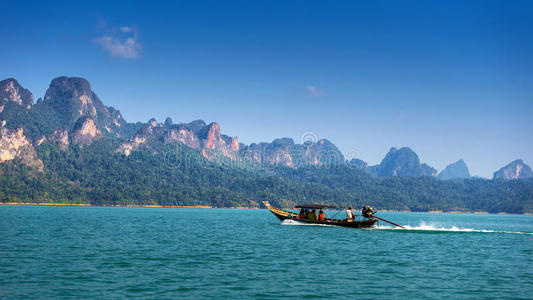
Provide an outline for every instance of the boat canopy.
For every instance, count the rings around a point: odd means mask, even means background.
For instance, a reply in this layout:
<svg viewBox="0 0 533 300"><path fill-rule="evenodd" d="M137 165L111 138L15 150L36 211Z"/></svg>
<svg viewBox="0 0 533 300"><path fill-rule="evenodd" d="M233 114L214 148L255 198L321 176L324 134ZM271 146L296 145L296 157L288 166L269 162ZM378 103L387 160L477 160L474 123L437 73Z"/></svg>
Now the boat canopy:
<svg viewBox="0 0 533 300"><path fill-rule="evenodd" d="M320 209L333 208L337 208L336 206L332 206L317 204L308 204L304 205L296 205L295 208L306 209Z"/></svg>

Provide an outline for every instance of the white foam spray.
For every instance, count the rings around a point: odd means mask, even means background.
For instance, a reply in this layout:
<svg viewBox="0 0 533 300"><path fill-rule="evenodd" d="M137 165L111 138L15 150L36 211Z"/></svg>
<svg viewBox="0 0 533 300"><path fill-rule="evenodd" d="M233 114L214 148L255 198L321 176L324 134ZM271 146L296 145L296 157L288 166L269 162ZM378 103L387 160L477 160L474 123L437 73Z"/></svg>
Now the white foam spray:
<svg viewBox="0 0 533 300"><path fill-rule="evenodd" d="M533 233L527 232L500 231L495 230L483 229L466 228L454 226L447 227L434 224L429 224L422 221L419 225L415 226L405 225L404 228L388 226L389 225L380 225L369 228L372 230L390 230L413 231L423 231L446 232L467 232L490 233L500 233L523 234L528 234L533 235Z"/></svg>
<svg viewBox="0 0 533 300"><path fill-rule="evenodd" d="M300 222L296 220L291 219L287 219L283 221L282 220L281 224L287 226L331 226L333 225L325 224L316 224L312 223Z"/></svg>

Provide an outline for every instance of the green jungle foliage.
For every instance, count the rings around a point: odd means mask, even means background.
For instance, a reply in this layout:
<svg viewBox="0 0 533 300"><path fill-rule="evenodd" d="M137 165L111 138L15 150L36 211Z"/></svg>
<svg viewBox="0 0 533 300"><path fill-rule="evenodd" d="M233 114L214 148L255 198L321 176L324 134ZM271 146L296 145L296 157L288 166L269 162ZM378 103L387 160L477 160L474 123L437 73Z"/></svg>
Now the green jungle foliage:
<svg viewBox="0 0 533 300"><path fill-rule="evenodd" d="M378 209L386 209L420 211L438 210L451 211L479 211L517 213L533 212L533 180L496 180L474 179L450 181L443 181L430 177L406 177L376 178L355 167L345 166L332 168L316 167L295 168L281 167L259 168L206 161L198 152L180 144L158 145L150 151L134 151L128 156L115 152L118 141L103 138L89 146L72 145L66 150L60 150L56 144L44 143L36 148L45 165L45 172L39 172L16 162L0 164L0 202L30 202L89 203L95 205L204 205L218 207L257 207L264 199L275 205L289 206L294 203L320 203L359 207L363 205L371 205Z"/></svg>

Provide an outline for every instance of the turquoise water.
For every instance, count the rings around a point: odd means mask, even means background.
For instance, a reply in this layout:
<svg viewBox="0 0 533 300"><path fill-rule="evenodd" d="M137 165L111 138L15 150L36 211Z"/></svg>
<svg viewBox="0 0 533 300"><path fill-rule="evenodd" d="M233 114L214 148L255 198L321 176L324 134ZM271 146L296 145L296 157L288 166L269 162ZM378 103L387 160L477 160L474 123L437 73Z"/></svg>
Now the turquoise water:
<svg viewBox="0 0 533 300"><path fill-rule="evenodd" d="M421 213L378 213L382 217L410 226L406 231L383 226L379 229L365 230L320 226L282 224L267 210L70 207L0 206L0 298L115 298L120 297L179 298L340 298L406 299L421 298L488 298L533 298L533 216L513 215L435 214Z"/></svg>

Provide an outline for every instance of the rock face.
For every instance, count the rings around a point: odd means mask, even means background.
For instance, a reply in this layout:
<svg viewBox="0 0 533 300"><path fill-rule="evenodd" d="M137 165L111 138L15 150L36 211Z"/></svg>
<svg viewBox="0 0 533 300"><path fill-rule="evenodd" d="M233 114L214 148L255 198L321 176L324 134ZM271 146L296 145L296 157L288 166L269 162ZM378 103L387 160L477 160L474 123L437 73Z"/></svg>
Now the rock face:
<svg viewBox="0 0 533 300"><path fill-rule="evenodd" d="M392 147L380 164L376 166L371 167L371 172L380 177L407 176L413 177L424 176L436 176L437 172L435 169L425 164L420 164L419 158L415 152L409 148L405 147L398 149Z"/></svg>
<svg viewBox="0 0 533 300"><path fill-rule="evenodd" d="M258 143L260 144L252 143L251 145L242 147L241 154L245 160L260 164L271 165L284 165L292 167L294 166L293 158L291 153L295 150L295 144L293 140L289 138L275 139L272 143Z"/></svg>
<svg viewBox="0 0 533 300"><path fill-rule="evenodd" d="M116 151L117 152L122 153L128 156L130 155L132 151L139 149L141 149L141 146L146 146L147 138L137 134L133 137L127 142L121 144Z"/></svg>
<svg viewBox="0 0 533 300"><path fill-rule="evenodd" d="M75 143L82 145L90 145L96 140L102 137L102 132L97 128L93 119L89 117L81 117L76 123L73 130L70 134L70 139Z"/></svg>
<svg viewBox="0 0 533 300"><path fill-rule="evenodd" d="M44 99L40 104L50 107L57 113L62 125L68 128L72 127L80 117L90 117L94 121L96 126L101 128L110 133L117 133L126 123L119 111L111 107L106 107L92 90L88 81L82 78L70 77L63 76L53 79L46 93Z"/></svg>
<svg viewBox="0 0 533 300"><path fill-rule="evenodd" d="M70 143L69 136L69 134L67 130L59 128L59 129L54 130L51 134L47 136L47 141L58 143L60 147L60 149L65 150L67 149Z"/></svg>
<svg viewBox="0 0 533 300"><path fill-rule="evenodd" d="M97 117L97 107L100 112L107 110L98 98L92 91L89 82L83 78L67 77L57 77L52 81L44 97L44 102L55 108L56 111L61 111L66 121L74 123L79 117L86 116Z"/></svg>
<svg viewBox="0 0 533 300"><path fill-rule="evenodd" d="M126 122L118 110L104 105L92 90L88 81L82 78L64 76L53 79L44 97L33 104L33 95L12 78L0 81L0 124L2 128L2 153L1 161L20 159L29 165L42 167L42 162L36 157L28 136L34 140L34 145L39 145L45 141L58 143L63 150L67 149L71 143L87 145L104 136L118 138L117 142L123 141L116 150L127 155L138 149L158 150L156 145L178 143L200 152L207 160L222 157L235 160L267 165L282 165L291 167L314 166L336 166L344 164L361 169L378 177L405 176L436 176L436 170L420 161L416 153L409 148L391 148L381 163L375 166L370 166L362 160L354 159L346 163L342 154L334 144L327 140L297 144L290 138L276 139L270 143L254 143L247 145L240 143L238 138L222 134L220 125L216 123L207 124L200 119L189 123L175 124L168 117L162 125L152 118L146 125L139 122L135 124ZM517 160L494 173L494 178L512 179L533 177L533 171L521 160ZM439 174L438 179L469 178L470 174L463 159L449 166ZM22 126L27 130L15 129Z"/></svg>
<svg viewBox="0 0 533 300"><path fill-rule="evenodd" d="M351 159L348 164L349 166L361 169L365 169L364 170L368 168L368 164L364 161L359 159Z"/></svg>
<svg viewBox="0 0 533 300"><path fill-rule="evenodd" d="M120 145L117 151L128 155L133 151L137 149L151 149L154 143L162 142L164 144L179 143L196 150L200 151L205 158L210 159L215 157L220 154L224 156L235 160L239 159L238 154L239 146L237 137L231 138L220 134L220 127L217 123L213 123L206 125L202 120L197 120L190 123L178 124L171 124L169 121L164 124L158 124L155 119L151 119L142 127L138 131L129 141Z"/></svg>
<svg viewBox="0 0 533 300"><path fill-rule="evenodd" d="M328 140L324 139L320 139L315 143L310 142L306 142L303 146L305 150L305 154L304 158L306 164L310 164L314 166L322 166L331 167L340 165L344 163L344 157L338 148L332 143Z"/></svg>
<svg viewBox="0 0 533 300"><path fill-rule="evenodd" d="M59 144L60 149L62 150L66 150L70 144L69 135L68 131L64 129L60 128L56 129L50 134L46 136L42 136L35 139L34 143L35 147L40 145L44 142L50 142Z"/></svg>
<svg viewBox="0 0 533 300"><path fill-rule="evenodd" d="M283 165L291 167L320 166L338 166L344 163L344 157L335 145L329 141L324 139L320 140L315 143L311 142L307 142L304 144L295 144L293 140L289 138L275 139L272 143L254 143L249 146L243 146L241 149L241 155L247 160L266 165Z"/></svg>
<svg viewBox="0 0 533 300"><path fill-rule="evenodd" d="M199 130L198 129L197 135L201 142L202 152L203 156L209 159L217 156L219 153L226 157L236 160L240 157L237 156L238 152L238 148L232 147L232 143L234 139L235 139L238 145L238 138L229 138L231 137L221 135L220 126L218 123L213 122Z"/></svg>
<svg viewBox="0 0 533 300"><path fill-rule="evenodd" d="M153 150L155 143L179 143L198 151L207 159L211 160L219 157L223 157L239 161L248 161L255 164L276 165L283 165L291 167L310 166L332 166L344 163L344 157L334 144L326 140L320 140L316 143L296 144L289 138L276 139L271 143L254 143L248 146L240 143L237 137L230 137L221 133L220 125L216 123L207 124L200 120L182 124L173 124L169 121L159 125L155 119L151 119L127 142L122 143L116 151L128 155L133 151L138 149Z"/></svg>
<svg viewBox="0 0 533 300"><path fill-rule="evenodd" d="M14 130L10 130L2 126L0 129L0 163L5 161L18 160L27 165L36 168L41 171L43 170L44 166L42 161L37 156L35 149L28 138L24 135L24 131L21 127Z"/></svg>
<svg viewBox="0 0 533 300"><path fill-rule="evenodd" d="M20 86L16 80L12 78L10 78L0 81L0 113L2 113L5 107L8 102L12 102L18 104L26 109L30 109L33 104L33 96L30 91Z"/></svg>
<svg viewBox="0 0 533 300"><path fill-rule="evenodd" d="M467 166L463 159L460 159L460 160L447 166L445 169L438 174L437 178L442 180L459 179L463 179L470 178L471 176Z"/></svg>
<svg viewBox="0 0 533 300"><path fill-rule="evenodd" d="M171 126L164 134L164 141L166 144L174 142L180 143L194 149L200 149L200 141L197 135L191 130L184 126Z"/></svg>
<svg viewBox="0 0 533 300"><path fill-rule="evenodd" d="M269 165L283 165L292 167L305 166L327 166L344 164L344 157L336 146L327 140L320 140L315 143L295 144L293 140L288 138L277 139L270 143L261 143L248 146L240 143L237 137L230 137L221 133L220 125L216 123L207 124L201 120L175 125L169 117L162 125L154 119L143 125L126 123L119 111L111 107L106 107L92 90L88 81L82 78L63 76L53 79L43 99L33 106L33 97L30 92L23 88L13 79L7 79L1 82L1 97L2 110L7 102L12 102L29 110L29 118L22 122L28 122L34 115L41 119L36 131L35 123L29 123L33 130L30 134L34 139L34 144L39 145L45 141L58 143L63 150L68 148L71 143L88 145L104 135L123 138L122 134L130 136L133 129L138 127L137 133L119 146L117 150L127 155L137 149L150 149L155 151L154 144L159 143L179 143L198 151L207 159L222 157L240 161L242 160ZM14 128L23 124L16 117L20 111L13 111L11 119L7 120L7 125Z"/></svg>
<svg viewBox="0 0 533 300"><path fill-rule="evenodd" d="M529 178L533 177L533 172L530 167L526 164L521 159L517 159L504 167L495 172L493 176L494 179L522 179Z"/></svg>

